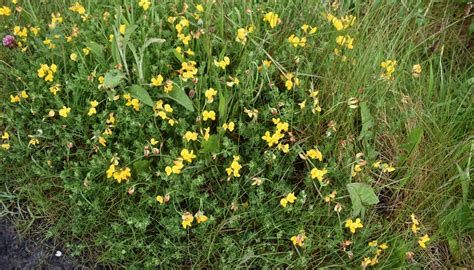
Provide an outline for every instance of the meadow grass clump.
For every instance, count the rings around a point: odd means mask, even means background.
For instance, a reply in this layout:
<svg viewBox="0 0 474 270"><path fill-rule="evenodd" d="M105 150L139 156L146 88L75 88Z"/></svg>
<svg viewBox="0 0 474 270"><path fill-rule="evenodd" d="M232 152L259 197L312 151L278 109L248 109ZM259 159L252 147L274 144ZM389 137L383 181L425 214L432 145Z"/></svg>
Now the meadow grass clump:
<svg viewBox="0 0 474 270"><path fill-rule="evenodd" d="M0 50L1 108L0 116L2 191L2 215L12 217L23 234L34 233L55 241L82 264L130 268L317 268L324 267L357 268L465 267L472 264L472 215L471 172L473 108L472 6L468 3L444 4L425 1L127 1L39 1L17 0L0 4L0 17L3 46Z"/></svg>

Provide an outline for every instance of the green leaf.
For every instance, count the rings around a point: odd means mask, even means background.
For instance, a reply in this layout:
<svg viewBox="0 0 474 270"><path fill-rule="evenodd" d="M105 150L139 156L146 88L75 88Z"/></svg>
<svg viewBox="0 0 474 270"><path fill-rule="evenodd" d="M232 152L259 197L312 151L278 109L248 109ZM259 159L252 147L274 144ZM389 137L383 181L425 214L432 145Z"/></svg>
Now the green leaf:
<svg viewBox="0 0 474 270"><path fill-rule="evenodd" d="M184 107L188 110L194 113L194 109L193 104L191 100L186 93L182 87L174 87L172 91L168 94L162 95L162 97L168 98L172 99Z"/></svg>
<svg viewBox="0 0 474 270"><path fill-rule="evenodd" d="M139 85L132 85L130 88L130 92L133 97L136 98L145 104L150 106L152 107L154 106L154 102L153 101L146 90L142 87Z"/></svg>
<svg viewBox="0 0 474 270"><path fill-rule="evenodd" d="M103 53L104 48L103 46L93 41L90 41L86 43L86 46L91 50L92 54L93 54L97 57L101 59L104 59L104 51Z"/></svg>
<svg viewBox="0 0 474 270"><path fill-rule="evenodd" d="M215 153L219 151L220 147L219 137L215 134L213 135L211 135L207 141L203 140L201 144L202 148L200 151L203 153Z"/></svg>
<svg viewBox="0 0 474 270"><path fill-rule="evenodd" d="M105 74L104 79L104 83L105 87L109 88L113 88L119 85L124 77L124 75L120 70L114 69L115 70L111 70Z"/></svg>
<svg viewBox="0 0 474 270"><path fill-rule="evenodd" d="M372 205L379 203L379 200L372 187L366 184L362 183L351 183L346 185L352 202L352 206L353 212L352 214L354 217L360 214L364 217L366 207Z"/></svg>

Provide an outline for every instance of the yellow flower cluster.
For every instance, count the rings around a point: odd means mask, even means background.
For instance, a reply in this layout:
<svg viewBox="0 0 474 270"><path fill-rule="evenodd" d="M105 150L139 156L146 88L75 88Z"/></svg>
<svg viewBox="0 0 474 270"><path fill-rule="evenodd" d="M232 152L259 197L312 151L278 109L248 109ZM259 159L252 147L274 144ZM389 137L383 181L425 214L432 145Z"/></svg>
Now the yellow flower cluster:
<svg viewBox="0 0 474 270"><path fill-rule="evenodd" d="M123 181L128 181L131 176L131 171L129 167L126 167L121 169L117 169L116 166L118 166L118 162L117 164L111 164L106 172L107 174L107 178L112 178L112 177L119 183L121 183Z"/></svg>
<svg viewBox="0 0 474 270"><path fill-rule="evenodd" d="M290 192L292 193L288 193L285 197L280 200L280 204L283 208L287 208L286 207L288 203L293 204L297 199L297 198L294 193L295 192Z"/></svg>
<svg viewBox="0 0 474 270"><path fill-rule="evenodd" d="M300 84L300 80L292 73L288 73L284 75L282 75L282 79L285 81L285 85L287 89L288 90L292 90L295 86L299 86Z"/></svg>
<svg viewBox="0 0 474 270"><path fill-rule="evenodd" d="M396 64L397 66L397 61L395 60L385 60L387 61L383 61L380 66L385 70L380 74L381 79L388 80L393 79L393 77L392 75L395 70Z"/></svg>
<svg viewBox="0 0 474 270"><path fill-rule="evenodd" d="M265 14L263 20L264 21L269 23L271 28L273 28L277 26L277 25L281 23L281 18L280 20L279 15L273 12L269 12Z"/></svg>
<svg viewBox="0 0 474 270"><path fill-rule="evenodd" d="M318 94L319 96L319 91L313 90L309 90L309 97L311 98L312 102L311 110L314 115L317 111L318 113L322 111L322 109L319 104L319 99ZM306 99L299 103L298 104L300 107L300 109L304 109L306 106Z"/></svg>
<svg viewBox="0 0 474 270"><path fill-rule="evenodd" d="M191 36L190 34L186 34L184 33L187 28L189 27L189 22L186 18L182 18L175 26L176 32L177 30L177 35L178 39L182 41L185 46L189 45L189 41L191 40Z"/></svg>
<svg viewBox="0 0 474 270"><path fill-rule="evenodd" d="M304 47L306 46L307 38L305 37L299 37L294 34L292 34L289 38L288 36L288 41L292 46L296 48L296 47L301 46L299 47Z"/></svg>
<svg viewBox="0 0 474 270"><path fill-rule="evenodd" d="M304 243L304 242L307 238L304 232L303 232L299 234L291 237L291 240L294 246L296 246L303 247Z"/></svg>
<svg viewBox="0 0 474 270"><path fill-rule="evenodd" d="M353 49L353 43L354 39L350 36L348 35L342 36L344 35L340 35L336 37L336 42L340 47L344 46L348 49Z"/></svg>
<svg viewBox="0 0 474 270"><path fill-rule="evenodd" d="M27 99L29 97L25 90L22 91L18 94L14 96L12 95L10 95L10 102L12 103L16 103L21 101L21 99Z"/></svg>
<svg viewBox="0 0 474 270"><path fill-rule="evenodd" d="M40 69L37 70L37 74L39 78L44 78L45 81L52 82L54 78L54 75L57 71L57 67L55 64L51 64L49 67L47 64L41 64Z"/></svg>
<svg viewBox="0 0 474 270"><path fill-rule="evenodd" d="M216 61L218 60L214 60L214 65L221 68L221 69L225 70L225 69L230 63L230 58L226 56L222 59L224 60Z"/></svg>
<svg viewBox="0 0 474 270"><path fill-rule="evenodd" d="M168 104L165 104L163 100L158 100L155 104L153 108L155 116L159 116L162 120L168 120L168 123L172 126L176 123L176 119L175 121L174 119L169 117L169 113L170 115L173 111L172 107Z"/></svg>
<svg viewBox="0 0 474 270"><path fill-rule="evenodd" d="M216 120L216 114L215 112L211 110L211 111L204 110L202 113L203 121L205 121L209 120L209 119L213 121Z"/></svg>
<svg viewBox="0 0 474 270"><path fill-rule="evenodd" d="M240 43L244 45L246 44L247 40L247 38L248 34L253 32L254 30L254 29L253 25L251 25L246 28L241 28L237 29L237 32L235 40Z"/></svg>
<svg viewBox="0 0 474 270"><path fill-rule="evenodd" d="M382 161L378 160L372 164L372 167L376 169L381 169L383 173L389 173L395 171L395 167L387 163L382 163Z"/></svg>
<svg viewBox="0 0 474 270"><path fill-rule="evenodd" d="M286 153L289 152L289 144L284 144L280 143L280 140L284 138L285 134L285 132L288 132L289 126L290 125L286 122L282 122L279 118L272 118L272 122L273 122L275 126L275 130L274 134L271 134L270 131L266 131L262 139L267 142L268 146L271 147L274 145L276 145L278 149Z"/></svg>
<svg viewBox="0 0 474 270"><path fill-rule="evenodd" d="M363 225L360 219L361 218L357 218L354 222L352 219L347 219L345 222L345 227L349 229L352 234L354 234L356 231L356 229L363 228Z"/></svg>
<svg viewBox="0 0 474 270"><path fill-rule="evenodd" d="M4 131L2 137L1 135L2 143L1 145L0 145L2 149L8 150L10 149L10 145L9 142L10 136L8 132Z"/></svg>
<svg viewBox="0 0 474 270"><path fill-rule="evenodd" d="M84 15L86 12L85 8L78 2L75 2L70 8L69 6L69 10L70 10L77 13L81 15Z"/></svg>
<svg viewBox="0 0 474 270"><path fill-rule="evenodd" d="M411 221L412 225L411 224L411 229L414 234L417 234L420 229L419 228L420 223L416 217L415 214L412 213L410 217L411 217ZM419 237L418 243L421 248L425 249L426 247L426 241L427 243L430 239L431 238L427 235L429 234L424 234L423 236Z"/></svg>
<svg viewBox="0 0 474 270"><path fill-rule="evenodd" d="M0 6L0 16L10 16L11 14L11 10L10 8L6 6L2 6L1 8Z"/></svg>
<svg viewBox="0 0 474 270"><path fill-rule="evenodd" d="M139 111L140 109L140 103L138 99L134 98L132 98L130 94L126 94L122 97L127 101L125 105L128 106L132 106L135 111Z"/></svg>
<svg viewBox="0 0 474 270"><path fill-rule="evenodd" d="M198 224L204 222L205 222L209 219L208 218L204 213L203 211L198 211L193 217L193 214L189 212L185 212L182 216L182 221L181 223L183 228L185 229L192 226L192 222L193 222L195 218Z"/></svg>
<svg viewBox="0 0 474 270"><path fill-rule="evenodd" d="M181 69L178 71L182 80L185 81L186 81L189 79L194 79L196 74L197 74L198 69L196 67L196 62L194 61L189 61L181 64Z"/></svg>
<svg viewBox="0 0 474 270"><path fill-rule="evenodd" d="M240 174L240 170L242 167L240 163L239 164L240 157L238 156L233 156L233 160L231 164L227 169L226 167L226 171L228 175L229 176L238 177L242 176Z"/></svg>
<svg viewBox="0 0 474 270"><path fill-rule="evenodd" d="M25 27L21 28L20 26L15 26L13 32L14 35L24 39L27 38L28 34L28 29Z"/></svg>
<svg viewBox="0 0 474 270"><path fill-rule="evenodd" d="M95 99L94 101L91 101L90 104L91 106L88 111L88 116L91 116L97 113L96 107L98 106L99 102L98 103Z"/></svg>
<svg viewBox="0 0 474 270"><path fill-rule="evenodd" d="M59 115L64 118L68 117L68 115L71 111L71 108L64 106L59 110Z"/></svg>
<svg viewBox="0 0 474 270"><path fill-rule="evenodd" d="M347 15L340 18L340 19L329 13L330 14L323 14L329 22L331 22L334 27L337 31L340 31L346 29L350 27L355 23L356 19L356 17L352 15Z"/></svg>
<svg viewBox="0 0 474 270"><path fill-rule="evenodd" d="M214 101L214 97L217 95L217 91L214 89L213 88L209 88L209 89L205 91L205 97L206 97L208 102L211 103Z"/></svg>
<svg viewBox="0 0 474 270"><path fill-rule="evenodd" d="M361 265L363 268L367 268L369 266L374 266L379 262L378 259L378 258L384 250L388 249L388 247L389 247L387 243L378 244L377 240L375 240L368 243L368 246L372 248L376 248L374 251L372 250L374 252L374 256L372 258L368 257L365 257L361 263Z"/></svg>
<svg viewBox="0 0 474 270"><path fill-rule="evenodd" d="M151 4L152 3L148 0L140 0L138 4L144 11L147 11L149 8Z"/></svg>
<svg viewBox="0 0 474 270"><path fill-rule="evenodd" d="M56 28L57 24L62 23L63 21L63 19L60 13L58 12L56 13L52 13L51 16L51 23L48 25L50 29L52 29Z"/></svg>

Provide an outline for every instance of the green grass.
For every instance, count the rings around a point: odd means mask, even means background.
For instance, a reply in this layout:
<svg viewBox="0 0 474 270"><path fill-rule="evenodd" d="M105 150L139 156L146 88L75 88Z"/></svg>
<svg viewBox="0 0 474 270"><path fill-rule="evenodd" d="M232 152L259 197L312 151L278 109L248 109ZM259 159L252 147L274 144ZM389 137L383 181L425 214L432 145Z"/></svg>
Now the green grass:
<svg viewBox="0 0 474 270"><path fill-rule="evenodd" d="M38 26L42 29L36 37L30 32L23 43L27 50L0 48L0 132L8 131L10 150L0 149L1 194L2 216L10 216L23 234L35 234L55 241L66 254L84 264L132 268L281 268L360 267L364 257L373 258L376 249L367 245L373 240L390 245L377 258L379 268L440 268L467 267L472 264L472 223L471 160L474 149L472 128L473 122L474 54L472 50L472 13L465 2L443 3L432 1L342 1L337 9L317 1L202 1L204 12L197 12L195 3L180 1L154 1L146 12L134 1L81 1L90 17L85 21L68 9L74 1L19 1L23 11L0 17L2 36L13 33L13 26ZM285 154L261 139L266 131L274 132L273 117L290 124L282 141L289 144L289 152ZM129 167L132 173L130 180L118 183L105 175L115 154L120 158L120 168ZM197 157L192 163L186 163L180 174L165 175L165 166L172 166L183 148L193 150ZM185 46L177 37L175 27L182 15L190 21L189 30L202 35ZM162 99L173 107L172 117L178 121L174 126L154 115L151 102ZM338 32L322 13L331 13L338 18L351 14L357 17L353 26ZM309 36L305 47L294 48L288 41L289 35L303 36L302 24L318 27L317 33ZM210 220L185 229L181 225L181 215L202 210ZM338 35L349 35L354 38L353 49L342 49L347 61L333 53ZM196 60L196 81L180 79L181 62ZM37 70L45 63L59 65L52 83L37 77ZM159 74L175 83L169 96L160 88L149 86L151 79ZM381 63L389 58L397 61L392 81L380 79ZM363 183L361 210L346 186L351 183ZM140 100L140 111L135 111L121 98L114 102L113 96L128 93ZM236 154L240 156L241 177L228 177L226 171ZM255 27L244 46L236 41L237 28ZM288 92L282 73L295 73L301 84ZM323 153L323 161L300 158L315 145ZM262 19L270 10L279 15L281 22L274 29ZM361 217L364 227L351 234L344 221ZM314 167L328 170L324 183L311 179L310 172ZM311 111L310 89L318 90L320 113ZM52 30L48 27L53 12L60 12L65 21ZM303 247L295 247L289 238L304 231L307 238ZM110 112L117 118L112 135L103 135ZM371 165L378 160L395 166L394 172L382 172ZM291 191L297 196L296 202L283 208L279 201ZM204 93L210 86L219 92L213 103L207 103ZM11 104L10 97L25 89L30 97ZM198 141L189 143L182 138L187 131L199 132ZM411 232L411 214L415 214L420 222L420 233ZM117 85L98 89L98 76L106 76L106 85L117 79ZM215 110L216 121L202 121L203 110ZM222 60L225 55L231 59L224 71L214 65L214 60ZM431 238L424 250L416 242L425 233ZM92 99L100 102L95 115L87 116ZM70 42L64 41L76 24L80 33ZM160 205L154 198L168 193L171 201ZM193 56L174 52L177 46L195 51ZM419 63L423 70L418 78L412 75L412 66ZM55 97L48 88L57 82L63 86ZM57 45L51 50L41 42L48 36ZM57 115L64 105L72 109L67 118ZM128 25L123 40L118 42L120 24ZM223 130L222 125L231 121L236 124L233 132ZM334 190L338 192L333 202L327 203L323 199ZM246 109L258 109L258 118L249 118ZM208 126L212 137L205 143L203 132ZM29 135L39 139L39 145L29 145ZM241 82L235 86L227 86L232 76ZM363 164L361 172L350 176L357 164ZM122 76L109 77L113 69L120 69ZM268 59L273 62L269 68L258 68ZM252 185L256 177L264 180L261 186ZM107 139L105 148L98 141L99 135ZM168 16L178 17L172 26L167 20ZM91 55L83 55L83 47L91 48ZM333 211L336 202L342 206L340 213ZM70 60L70 53L78 54L78 61ZM151 137L159 141L155 147L149 144ZM157 147L159 154L144 153ZM102 18L105 11L111 13L107 21ZM356 107L350 108L348 101L355 100ZM55 117L47 117L50 110L55 110ZM116 35L113 42L107 41L110 34ZM298 104L304 100L307 104L303 110ZM343 248L345 240L352 243Z"/></svg>

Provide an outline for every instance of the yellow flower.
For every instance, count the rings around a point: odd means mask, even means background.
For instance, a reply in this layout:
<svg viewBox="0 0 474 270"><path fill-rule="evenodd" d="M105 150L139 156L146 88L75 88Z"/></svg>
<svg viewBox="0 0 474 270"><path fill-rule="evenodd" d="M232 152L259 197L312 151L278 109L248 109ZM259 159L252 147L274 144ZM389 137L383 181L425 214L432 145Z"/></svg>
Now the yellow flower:
<svg viewBox="0 0 474 270"><path fill-rule="evenodd" d="M226 171L228 175L229 176L233 175L235 177L240 177L240 170L242 167L239 162L240 158L239 156L233 156L233 160L230 166L231 167L226 168Z"/></svg>
<svg viewBox="0 0 474 270"><path fill-rule="evenodd" d="M196 7L197 11L202 12L204 12L204 7L200 4L196 5Z"/></svg>
<svg viewBox="0 0 474 270"><path fill-rule="evenodd" d="M70 112L71 110L71 108L64 106L59 110L59 115L62 117L66 118Z"/></svg>
<svg viewBox="0 0 474 270"><path fill-rule="evenodd" d="M113 175L115 171L115 165L113 164L111 164L106 172L107 176L107 178L111 178Z"/></svg>
<svg viewBox="0 0 474 270"><path fill-rule="evenodd" d="M125 24L121 24L119 27L119 33L123 35L125 34L126 29L126 25Z"/></svg>
<svg viewBox="0 0 474 270"><path fill-rule="evenodd" d="M422 69L421 65L419 64L415 64L412 68L412 73L415 78L419 77L421 75Z"/></svg>
<svg viewBox="0 0 474 270"><path fill-rule="evenodd" d="M1 139L6 140L8 140L10 137L9 133L5 131L2 136Z"/></svg>
<svg viewBox="0 0 474 270"><path fill-rule="evenodd" d="M414 234L418 234L416 233L420 230L419 229L418 225L420 224L418 220L414 214L410 214L412 215L410 216L412 221L412 224L411 229Z"/></svg>
<svg viewBox="0 0 474 270"><path fill-rule="evenodd" d="M69 6L69 10L70 10L77 13L81 15L85 14L86 10L85 9L80 3L76 2L70 7Z"/></svg>
<svg viewBox="0 0 474 270"><path fill-rule="evenodd" d="M280 143L276 146L278 147L276 148L284 153L288 153L289 151L289 144L283 144Z"/></svg>
<svg viewBox="0 0 474 270"><path fill-rule="evenodd" d="M119 183L121 183L121 181L125 180L129 181L128 180L131 176L131 172L130 168L126 167L119 171L115 171L113 174L114 179Z"/></svg>
<svg viewBox="0 0 474 270"><path fill-rule="evenodd" d="M35 145L39 144L39 140L36 138L31 138L29 141L28 145Z"/></svg>
<svg viewBox="0 0 474 270"><path fill-rule="evenodd" d="M10 102L12 103L16 103L20 102L21 98L19 95L13 96L14 95L10 95Z"/></svg>
<svg viewBox="0 0 474 270"><path fill-rule="evenodd" d="M318 159L320 161L324 160L323 159L322 153L317 149L312 149L308 151L307 152L307 156L311 158L312 159Z"/></svg>
<svg viewBox="0 0 474 270"><path fill-rule="evenodd" d="M208 102L211 103L213 102L214 98L217 94L217 91L212 88L209 88L209 89L205 91L205 97L206 97Z"/></svg>
<svg viewBox="0 0 474 270"><path fill-rule="evenodd" d="M295 47L295 48L299 46L301 47L305 47L307 41L305 37L300 38L292 34L288 39L289 43Z"/></svg>
<svg viewBox="0 0 474 270"><path fill-rule="evenodd" d="M369 267L367 266L371 265L372 261L369 257L365 257L361 263L361 266L364 268Z"/></svg>
<svg viewBox="0 0 474 270"><path fill-rule="evenodd" d="M152 86L161 86L164 79L160 73L159 75L158 75L155 77L151 79L151 82Z"/></svg>
<svg viewBox="0 0 474 270"><path fill-rule="evenodd" d="M193 132L187 131L184 136L185 140L189 142L189 141L193 140L191 141L195 141L197 140L198 134L197 132Z"/></svg>
<svg viewBox="0 0 474 270"><path fill-rule="evenodd" d="M369 248L370 247L374 247L378 245L378 244L377 240L375 240L368 243Z"/></svg>
<svg viewBox="0 0 474 270"><path fill-rule="evenodd" d="M37 36L40 30L40 28L38 27L30 27L30 31L32 32L34 36Z"/></svg>
<svg viewBox="0 0 474 270"><path fill-rule="evenodd" d="M182 223L181 223L183 228L186 229L187 227L191 227L192 223L194 219L192 213L187 212L182 215Z"/></svg>
<svg viewBox="0 0 474 270"><path fill-rule="evenodd" d="M391 172L395 171L395 167L393 167L393 166L386 163L382 164L382 172L384 173Z"/></svg>
<svg viewBox="0 0 474 270"><path fill-rule="evenodd" d="M230 63L230 58L226 56L222 59L224 60L219 61L215 60L214 61L215 66L222 68L220 69L225 69Z"/></svg>
<svg viewBox="0 0 474 270"><path fill-rule="evenodd" d="M277 25L281 23L281 20L279 18L278 14L277 14L273 12L269 12L264 15L263 21L265 21L269 23L271 28L273 28L277 26Z"/></svg>
<svg viewBox="0 0 474 270"><path fill-rule="evenodd" d="M156 201L160 203L161 204L165 203L164 202L164 197L160 195L157 195L156 197Z"/></svg>
<svg viewBox="0 0 474 270"><path fill-rule="evenodd" d="M430 239L428 235L426 234L422 236L419 239L418 243L421 248L425 249L426 247L426 241L427 243Z"/></svg>
<svg viewBox="0 0 474 270"><path fill-rule="evenodd" d="M263 60L262 62L263 66L266 66L264 67L269 68L271 66L272 62L273 61L267 60Z"/></svg>
<svg viewBox="0 0 474 270"><path fill-rule="evenodd" d="M285 198L282 198L280 201L280 205L284 208L287 206L288 202L289 201Z"/></svg>
<svg viewBox="0 0 474 270"><path fill-rule="evenodd" d="M10 16L11 14L11 10L10 8L6 6L2 6L0 9L0 16Z"/></svg>
<svg viewBox="0 0 474 270"><path fill-rule="evenodd" d="M207 121L209 119L214 121L215 119L216 121L216 115L214 111L209 111L205 110L202 112L203 120L203 121Z"/></svg>
<svg viewBox="0 0 474 270"><path fill-rule="evenodd" d="M354 39L348 35L343 36L341 35L336 38L336 43L341 46L345 46L349 49L353 49L353 43Z"/></svg>
<svg viewBox="0 0 474 270"><path fill-rule="evenodd" d="M56 95L61 89L60 90L61 85L60 84L57 84L53 85L53 86L49 88L50 92L54 95Z"/></svg>
<svg viewBox="0 0 474 270"><path fill-rule="evenodd" d="M208 217L204 215L204 212L200 211L199 211L193 216L195 217L198 224L204 222L206 222L208 219Z"/></svg>
<svg viewBox="0 0 474 270"><path fill-rule="evenodd" d="M83 48L82 50L84 54L85 56L86 54L86 56L90 54L90 49L87 47Z"/></svg>
<svg viewBox="0 0 474 270"><path fill-rule="evenodd" d="M106 142L105 138L101 137L99 137L98 140L100 144L104 147L106 147Z"/></svg>
<svg viewBox="0 0 474 270"><path fill-rule="evenodd" d="M2 145L1 143L1 148L6 149L4 150L9 150L10 148L10 144L8 143L3 143Z"/></svg>
<svg viewBox="0 0 474 270"><path fill-rule="evenodd" d="M289 193L286 197L286 198L289 203L293 203L295 202L297 198L294 194L294 192Z"/></svg>
<svg viewBox="0 0 474 270"><path fill-rule="evenodd" d="M15 26L14 29L14 35L22 38L26 38L28 35L28 29L25 27L22 28L18 26Z"/></svg>
<svg viewBox="0 0 474 270"><path fill-rule="evenodd" d="M184 148L181 152L181 156L183 159L184 160L190 163L192 162L192 160L196 158L196 154L195 156L193 150L190 151Z"/></svg>
<svg viewBox="0 0 474 270"><path fill-rule="evenodd" d="M147 11L149 8L151 4L152 3L148 0L140 0L138 4L139 6L143 8L144 11Z"/></svg>
<svg viewBox="0 0 474 270"><path fill-rule="evenodd" d="M158 141L153 138L150 139L150 144L153 145L159 144L158 143Z"/></svg>
<svg viewBox="0 0 474 270"><path fill-rule="evenodd" d="M229 130L230 132L234 131L235 126L234 122L230 121L232 122L227 123L229 124L225 123L223 125L223 129L225 130Z"/></svg>
<svg viewBox="0 0 474 270"><path fill-rule="evenodd" d="M169 80L166 80L164 87L164 92L167 93L171 92L172 91L174 86L173 85L173 81Z"/></svg>
<svg viewBox="0 0 474 270"><path fill-rule="evenodd" d="M357 218L355 222L350 219L346 220L346 224L345 227L350 229L351 233L355 233L356 229L359 229L364 227L364 226L360 220L360 218Z"/></svg>
<svg viewBox="0 0 474 270"><path fill-rule="evenodd" d="M291 240L294 246L298 246L303 247L304 243L304 240L307 238L304 233L302 233L291 237Z"/></svg>
<svg viewBox="0 0 474 270"><path fill-rule="evenodd" d="M73 61L77 61L78 56L77 55L76 53L71 53L70 55L70 59Z"/></svg>
<svg viewBox="0 0 474 270"><path fill-rule="evenodd" d="M320 182L322 182L324 177L327 173L328 171L325 169L320 170L316 168L313 168L310 173L311 173L311 178L313 179L317 178Z"/></svg>
<svg viewBox="0 0 474 270"><path fill-rule="evenodd" d="M91 116L97 113L97 112L96 108L92 107L90 108L89 109L87 115L90 116Z"/></svg>
<svg viewBox="0 0 474 270"><path fill-rule="evenodd" d="M325 195L324 201L329 203L330 202L336 197L337 192L335 189L332 193L326 196Z"/></svg>
<svg viewBox="0 0 474 270"><path fill-rule="evenodd" d="M363 225L360 219L361 218L357 218L355 222L351 221L353 220L351 219L346 220L345 225L346 228L349 228L350 232L354 234L357 228L363 228Z"/></svg>

